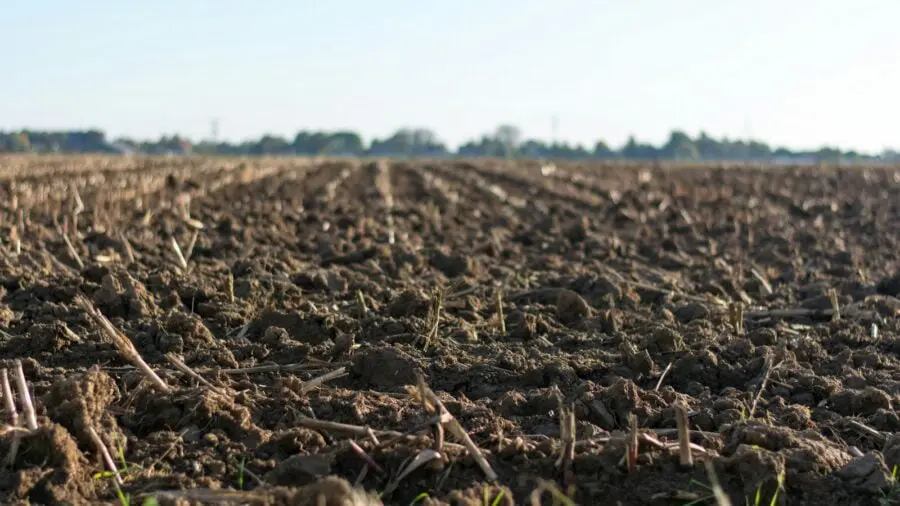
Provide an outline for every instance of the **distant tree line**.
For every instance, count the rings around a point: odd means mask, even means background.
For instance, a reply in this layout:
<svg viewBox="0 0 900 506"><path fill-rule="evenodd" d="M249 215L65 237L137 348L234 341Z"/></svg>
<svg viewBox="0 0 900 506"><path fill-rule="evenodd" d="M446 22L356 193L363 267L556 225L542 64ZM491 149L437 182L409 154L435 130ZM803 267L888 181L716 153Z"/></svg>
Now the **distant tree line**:
<svg viewBox="0 0 900 506"><path fill-rule="evenodd" d="M492 132L467 142L453 149L440 140L433 131L422 128L403 128L388 137L366 143L359 134L351 131L318 132L300 131L292 139L275 135L266 135L259 139L236 143L205 140L196 143L177 135L163 136L156 140L140 141L124 138L109 140L104 132L98 130L53 132L25 130L14 132L0 132L0 152L65 153L129 153L162 154L247 155L284 155L381 156L476 157L483 156L521 158L585 160L593 159L664 160L690 161L713 160L731 160L804 162L825 162L879 160L900 161L900 154L890 150L874 155L826 147L813 151L793 151L782 147L774 148L762 142L751 140L715 139L703 132L694 139L682 131L672 131L664 145L656 146L630 137L622 147L614 148L599 140L592 146L523 138L519 129L511 125L501 125Z"/></svg>

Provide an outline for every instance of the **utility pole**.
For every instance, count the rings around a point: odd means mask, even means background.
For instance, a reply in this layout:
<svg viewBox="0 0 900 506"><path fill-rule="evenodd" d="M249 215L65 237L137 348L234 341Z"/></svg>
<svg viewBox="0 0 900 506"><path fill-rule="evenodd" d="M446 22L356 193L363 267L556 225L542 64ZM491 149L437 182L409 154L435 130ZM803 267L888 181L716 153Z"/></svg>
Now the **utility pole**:
<svg viewBox="0 0 900 506"><path fill-rule="evenodd" d="M551 132L552 135L551 142L554 146L557 144L559 123L558 115L555 112L552 117Z"/></svg>
<svg viewBox="0 0 900 506"><path fill-rule="evenodd" d="M219 121L216 117L210 121L210 127L211 141L216 144L218 144L219 130Z"/></svg>

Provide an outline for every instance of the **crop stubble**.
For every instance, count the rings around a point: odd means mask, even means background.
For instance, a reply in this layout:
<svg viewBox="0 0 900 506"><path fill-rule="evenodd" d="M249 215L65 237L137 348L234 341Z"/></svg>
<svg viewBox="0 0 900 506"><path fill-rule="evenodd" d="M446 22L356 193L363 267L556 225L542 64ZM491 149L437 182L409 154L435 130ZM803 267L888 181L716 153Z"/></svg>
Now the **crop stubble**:
<svg viewBox="0 0 900 506"><path fill-rule="evenodd" d="M8 157L0 174L0 330L0 360L15 391L21 363L39 427L29 427L27 409L0 410L0 454L9 456L0 475L0 499L4 504L117 503L117 488L135 504L152 495L161 503L315 504L323 496L332 504L397 504L493 504L519 504L569 491L577 504L715 504L710 484L718 482L735 505L756 497L788 504L873 504L897 494L890 472L899 462L900 343L897 339L900 172L888 169L625 166L613 164L543 166L535 162L417 160L395 161L173 158ZM119 480L101 474L114 461Z"/></svg>

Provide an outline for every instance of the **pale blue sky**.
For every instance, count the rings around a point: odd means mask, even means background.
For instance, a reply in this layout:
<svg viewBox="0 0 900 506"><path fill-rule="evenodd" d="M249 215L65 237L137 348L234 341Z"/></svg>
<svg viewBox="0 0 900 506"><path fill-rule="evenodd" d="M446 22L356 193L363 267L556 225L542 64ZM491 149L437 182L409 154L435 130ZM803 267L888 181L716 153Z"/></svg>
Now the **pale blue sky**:
<svg viewBox="0 0 900 506"><path fill-rule="evenodd" d="M113 136L155 137L162 133L179 133L198 139L207 136L213 116L220 118L220 135L231 140L255 137L268 132L292 136L299 129L355 129L368 138L385 135L402 126L429 126L451 145L493 129L502 121L519 125L526 136L550 139L553 114L559 117L559 138L592 144L599 137L618 147L630 134L658 144L675 127L694 135L703 129L714 136L753 137L798 149L828 144L871 151L900 146L900 3L896 0L552 0L299 0L65 1L7 2L0 17L0 40L4 48L0 78L0 129L100 127Z"/></svg>

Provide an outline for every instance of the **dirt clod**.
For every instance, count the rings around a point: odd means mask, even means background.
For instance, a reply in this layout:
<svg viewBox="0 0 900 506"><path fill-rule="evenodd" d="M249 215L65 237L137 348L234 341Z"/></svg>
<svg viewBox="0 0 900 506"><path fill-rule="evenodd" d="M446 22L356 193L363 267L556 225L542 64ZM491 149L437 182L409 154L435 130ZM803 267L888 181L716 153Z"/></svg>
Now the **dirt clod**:
<svg viewBox="0 0 900 506"><path fill-rule="evenodd" d="M377 347L368 347L357 350L352 359L352 369L360 382L368 388L395 390L405 385L411 385L416 383L416 371L419 367L417 362L408 354L394 347L388 346L379 346Z"/></svg>
<svg viewBox="0 0 900 506"><path fill-rule="evenodd" d="M430 264L449 278L455 278L463 275L472 273L474 266L474 261L471 257L458 253L447 253L443 251L437 250L432 253L430 260Z"/></svg>
<svg viewBox="0 0 900 506"><path fill-rule="evenodd" d="M888 489L892 484L890 473L885 464L883 456L879 453L872 452L860 457L855 458L842 469L836 472L837 476L844 480L857 490L872 495L876 495L883 491Z"/></svg>
<svg viewBox="0 0 900 506"><path fill-rule="evenodd" d="M561 323L571 326L581 322L586 318L589 318L592 313L592 309L582 297L572 290L562 289L559 293L556 300L556 313L557 317Z"/></svg>
<svg viewBox="0 0 900 506"><path fill-rule="evenodd" d="M266 476L266 481L276 485L293 486L303 486L314 482L321 478L327 477L331 472L331 462L325 457L318 455L293 455L280 463L276 469L275 469Z"/></svg>
<svg viewBox="0 0 900 506"><path fill-rule="evenodd" d="M709 316L710 312L707 306L703 304L695 302L691 302L679 306L675 309L674 314L677 319L683 323L686 323L694 320L707 318Z"/></svg>
<svg viewBox="0 0 900 506"><path fill-rule="evenodd" d="M891 397L884 391L874 387L867 387L861 390L857 390L847 389L832 395L829 400L829 404L832 409L837 412L848 416L873 414L880 409L892 410L892 406Z"/></svg>
<svg viewBox="0 0 900 506"><path fill-rule="evenodd" d="M90 427L99 433L108 447L125 449L122 445L127 441L123 438L115 437L118 428L116 418L107 409L120 398L119 390L114 380L107 373L94 369L80 375L76 375L54 384L49 392L41 400L44 405L48 407L48 416L74 434L78 440L79 446L86 448L92 447L94 443L89 433Z"/></svg>
<svg viewBox="0 0 900 506"><path fill-rule="evenodd" d="M667 327L656 327L648 337L647 348L659 353L670 353L678 351L683 348L684 344L683 338L677 330Z"/></svg>

